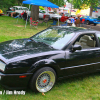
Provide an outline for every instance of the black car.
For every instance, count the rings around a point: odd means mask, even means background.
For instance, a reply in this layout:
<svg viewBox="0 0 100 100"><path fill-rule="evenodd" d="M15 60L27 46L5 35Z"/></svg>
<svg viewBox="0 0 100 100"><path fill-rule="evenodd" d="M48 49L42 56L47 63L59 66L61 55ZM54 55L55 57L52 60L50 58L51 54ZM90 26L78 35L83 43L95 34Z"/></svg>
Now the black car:
<svg viewBox="0 0 100 100"><path fill-rule="evenodd" d="M46 29L29 38L25 39L20 39L8 41L0 43L0 78L1 84L5 87L9 89L23 89L29 86L33 91L46 92L52 89L57 79L58 79L75 75L79 75L89 73L100 71L100 32L94 30L81 28L75 27L59 26L55 26Z"/></svg>

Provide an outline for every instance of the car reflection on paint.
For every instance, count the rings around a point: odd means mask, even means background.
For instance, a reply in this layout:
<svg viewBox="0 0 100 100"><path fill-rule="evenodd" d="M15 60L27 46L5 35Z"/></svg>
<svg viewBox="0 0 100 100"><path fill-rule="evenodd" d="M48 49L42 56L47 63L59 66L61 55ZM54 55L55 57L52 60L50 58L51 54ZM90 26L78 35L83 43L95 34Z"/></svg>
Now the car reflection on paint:
<svg viewBox="0 0 100 100"><path fill-rule="evenodd" d="M37 92L46 92L52 89L57 79L58 79L75 75L79 75L89 73L96 72L100 70L100 32L94 30L81 28L75 27L59 26L55 26L46 29L29 38L26 39L22 39L12 40L0 43L0 78L1 84L5 87L9 89L23 89L28 87L29 86L33 91Z"/></svg>

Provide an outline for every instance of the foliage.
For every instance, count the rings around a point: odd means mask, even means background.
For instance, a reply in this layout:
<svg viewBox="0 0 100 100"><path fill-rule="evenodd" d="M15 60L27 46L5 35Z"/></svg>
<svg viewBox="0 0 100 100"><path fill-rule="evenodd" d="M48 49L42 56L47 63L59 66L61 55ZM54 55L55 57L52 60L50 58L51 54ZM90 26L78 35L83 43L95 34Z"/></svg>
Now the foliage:
<svg viewBox="0 0 100 100"><path fill-rule="evenodd" d="M95 11L96 7L98 7L100 3L100 0L68 0L68 2L72 3L74 6L74 8L81 9L87 8L88 7L92 7Z"/></svg>
<svg viewBox="0 0 100 100"><path fill-rule="evenodd" d="M41 10L46 10L41 6L39 6L40 11Z"/></svg>
<svg viewBox="0 0 100 100"><path fill-rule="evenodd" d="M0 8L0 14L4 13L3 12Z"/></svg>
<svg viewBox="0 0 100 100"><path fill-rule="evenodd" d="M0 0L0 9L4 9L4 8L8 9L8 8L13 6L16 5L16 6L19 5L19 6L22 5L22 1L24 0ZM64 0L47 0L59 6L63 6L64 4Z"/></svg>
<svg viewBox="0 0 100 100"><path fill-rule="evenodd" d="M16 5L22 5L22 1L24 0L0 0L0 8L4 11L8 9L8 8L13 6Z"/></svg>
<svg viewBox="0 0 100 100"><path fill-rule="evenodd" d="M47 0L59 6L64 6L64 2L65 4L64 0Z"/></svg>

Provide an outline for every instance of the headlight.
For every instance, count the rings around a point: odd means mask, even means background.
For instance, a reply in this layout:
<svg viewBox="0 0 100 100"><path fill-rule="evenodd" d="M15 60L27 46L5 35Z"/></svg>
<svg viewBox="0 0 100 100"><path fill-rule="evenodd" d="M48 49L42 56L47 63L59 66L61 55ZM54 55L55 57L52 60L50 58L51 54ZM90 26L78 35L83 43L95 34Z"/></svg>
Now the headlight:
<svg viewBox="0 0 100 100"><path fill-rule="evenodd" d="M96 22L100 22L98 21L93 21Z"/></svg>
<svg viewBox="0 0 100 100"><path fill-rule="evenodd" d="M4 71L5 69L6 64L0 61L0 70Z"/></svg>

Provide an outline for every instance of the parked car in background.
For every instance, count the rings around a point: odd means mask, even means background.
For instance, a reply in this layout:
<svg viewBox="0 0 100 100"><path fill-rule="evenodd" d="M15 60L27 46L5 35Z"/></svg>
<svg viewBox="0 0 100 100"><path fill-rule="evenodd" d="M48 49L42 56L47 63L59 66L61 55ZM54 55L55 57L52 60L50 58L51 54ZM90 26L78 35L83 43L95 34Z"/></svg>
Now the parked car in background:
<svg viewBox="0 0 100 100"><path fill-rule="evenodd" d="M95 30L88 29L75 27L64 26L53 26L55 27L50 27L40 32L29 38L23 39L19 39L7 41L0 43L0 83L4 86L9 89L21 89L25 88L29 86L33 91L37 92L46 92L52 89L57 79L78 75L80 75L100 71L100 32Z"/></svg>
<svg viewBox="0 0 100 100"><path fill-rule="evenodd" d="M14 17L20 14L21 14L21 13L26 11L26 13L30 16L31 15L31 11L29 11L27 7L19 6L14 6L10 8L9 7L9 11L8 9L7 12L8 16L11 16L12 10L13 9L15 13L14 16ZM44 10L39 10L39 18L42 19L43 19L44 15L50 15L50 19L51 19L55 16L57 16L59 15L53 12L49 11L48 12ZM60 14L59 16L61 17Z"/></svg>
<svg viewBox="0 0 100 100"><path fill-rule="evenodd" d="M42 19L44 18L44 15L46 15L46 11L44 10L39 10L39 18Z"/></svg>
<svg viewBox="0 0 100 100"><path fill-rule="evenodd" d="M96 26L98 24L100 24L100 19L89 16L82 16L84 17L80 17L81 22L83 18L84 20L85 18L85 22L88 26L90 24L94 24Z"/></svg>
<svg viewBox="0 0 100 100"><path fill-rule="evenodd" d="M59 15L52 11L48 11L48 12L44 10L39 10L39 18L44 18L45 15L49 15L50 17L50 19L52 19L57 16L60 18L61 18L61 15Z"/></svg>
<svg viewBox="0 0 100 100"><path fill-rule="evenodd" d="M21 14L21 13L26 11L28 14L29 12L27 7L19 6L14 6L10 8L5 12L9 15L7 16L11 16L12 10L16 13L15 14L14 16L16 16L20 14Z"/></svg>
<svg viewBox="0 0 100 100"><path fill-rule="evenodd" d="M49 14L50 15L50 19L52 19L57 16L58 16L60 20L61 16L61 15L54 13L56 12L50 11L46 14Z"/></svg>

